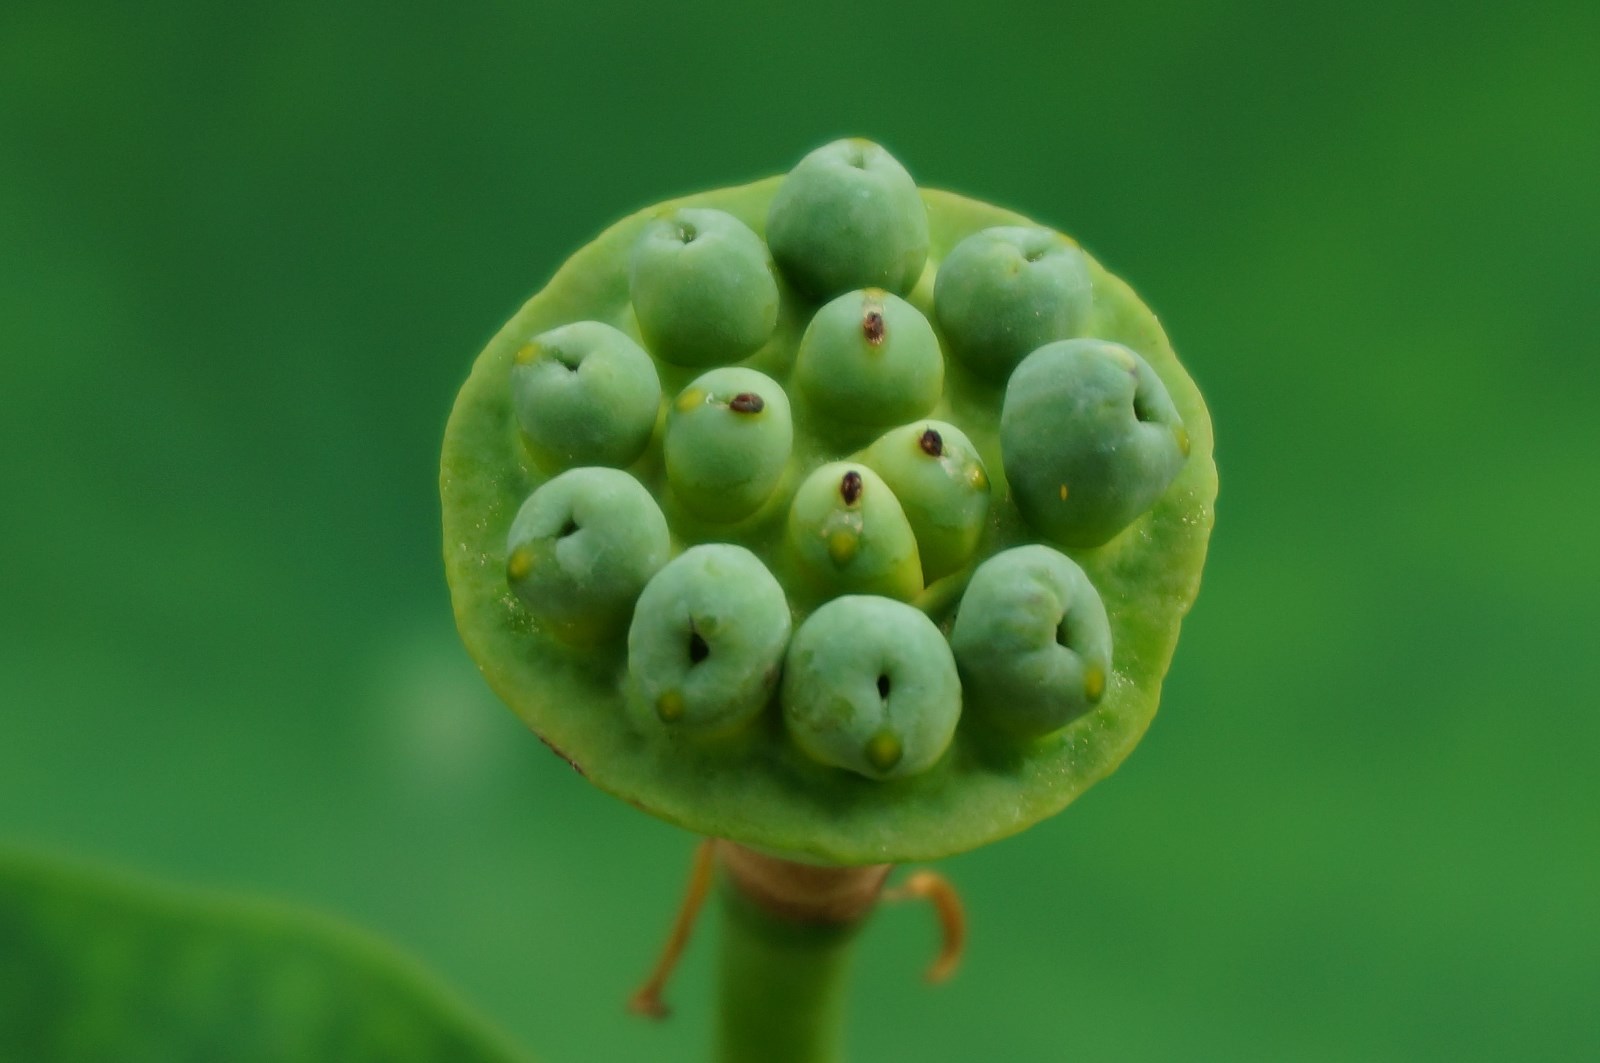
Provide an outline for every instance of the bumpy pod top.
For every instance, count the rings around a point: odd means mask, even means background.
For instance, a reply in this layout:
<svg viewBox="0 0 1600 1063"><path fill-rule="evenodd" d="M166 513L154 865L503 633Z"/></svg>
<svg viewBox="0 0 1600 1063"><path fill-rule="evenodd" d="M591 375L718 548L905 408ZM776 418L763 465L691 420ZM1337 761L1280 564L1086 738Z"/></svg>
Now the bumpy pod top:
<svg viewBox="0 0 1600 1063"><path fill-rule="evenodd" d="M1198 589L1217 488L1208 413L1154 318L1133 293L1065 236L993 206L917 187L893 156L867 141L842 141L811 153L788 176L690 197L623 219L574 256L489 344L460 393L446 436L442 472L446 563L460 630L491 684L536 733L597 785L688 829L800 858L850 864L937 858L993 841L1054 813L1118 765L1149 725L1182 620Z"/></svg>

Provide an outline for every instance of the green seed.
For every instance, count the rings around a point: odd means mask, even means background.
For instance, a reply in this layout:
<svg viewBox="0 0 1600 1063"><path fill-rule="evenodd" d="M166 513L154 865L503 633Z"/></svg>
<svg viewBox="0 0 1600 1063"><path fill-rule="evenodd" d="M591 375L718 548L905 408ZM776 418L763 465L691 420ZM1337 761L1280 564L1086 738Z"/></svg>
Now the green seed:
<svg viewBox="0 0 1600 1063"><path fill-rule="evenodd" d="M518 510L507 538L507 578L511 589L545 630L565 642L585 646L616 637L625 628L635 601L649 579L668 560L671 541L664 516L646 489L629 474L610 468L585 467L560 474L536 490Z"/></svg>
<svg viewBox="0 0 1600 1063"><path fill-rule="evenodd" d="M1028 356L1012 375L1005 394L1000 430L1004 468L1016 503L1036 532L1063 546L1096 547L1110 540L1152 506L1182 468L1189 448L1187 435L1166 388L1145 360L1123 345L1099 340L1079 339L1048 344Z"/></svg>
<svg viewBox="0 0 1600 1063"><path fill-rule="evenodd" d="M742 728L757 716L774 693L790 633L790 611L782 588L758 557L743 547L725 544L694 546L661 569L645 588L638 601L628 635L629 671L643 715L703 737L726 735Z"/></svg>
<svg viewBox="0 0 1600 1063"><path fill-rule="evenodd" d="M961 674L968 711L984 725L1015 738L1028 739L1054 732L1090 710L1102 699L1113 656L1110 627L1103 601L1083 570L1065 555L1042 545L1016 547L991 558L978 567L962 599L950 639Z"/></svg>
<svg viewBox="0 0 1600 1063"><path fill-rule="evenodd" d="M512 402L526 448L537 464L547 472L592 465L623 467L636 461L649 443L656 421L661 398L660 382L650 356L622 331L597 321L581 321L540 334L515 353L511 375Z"/></svg>
<svg viewBox="0 0 1600 1063"><path fill-rule="evenodd" d="M786 176L771 204L767 220L767 239L779 267L795 287L812 298L823 299L855 288L876 287L903 294L916 285L928 256L929 234L926 208L911 176L886 150L868 140L840 140L811 152Z"/></svg>
<svg viewBox="0 0 1600 1063"><path fill-rule="evenodd" d="M825 418L850 424L875 426L909 420L927 413L939 400L944 382L944 361L932 327L917 309L899 297L875 288L842 294L818 310L800 341L793 376L811 407Z"/></svg>
<svg viewBox="0 0 1600 1063"><path fill-rule="evenodd" d="M738 521L757 511L774 493L785 473L793 444L794 430L788 399L779 383L756 371L738 366L712 370L692 382L670 406L665 433L664 450L669 483L686 508L704 520L719 523Z"/></svg>
<svg viewBox="0 0 1600 1063"><path fill-rule="evenodd" d="M961 430L943 421L918 421L893 429L879 438L863 455L863 462L878 472L895 494L916 537L925 579L930 583L966 564L978 546L989 510L989 478L975 447Z"/></svg>
<svg viewBox="0 0 1600 1063"><path fill-rule="evenodd" d="M952 740L962 707L962 691L951 649L938 629L922 612L910 606L884 598L852 595L831 600L810 616L795 634L786 658L781 697L786 728L793 741L811 759L874 779L899 778L923 772L937 762Z"/></svg>
<svg viewBox="0 0 1600 1063"><path fill-rule="evenodd" d="M814 597L823 598L845 593L876 594L908 600L923 590L923 579L916 538L892 490L874 471L862 464L835 462L818 467L801 485L794 496L788 519L788 539Z"/></svg>
<svg viewBox="0 0 1600 1063"><path fill-rule="evenodd" d="M749 227L725 211L682 207L648 224L632 250L629 291L641 332L651 350L661 359L677 365L698 366L737 361L760 349L772 335L777 321L779 294L767 248Z"/></svg>
<svg viewBox="0 0 1600 1063"><path fill-rule="evenodd" d="M1091 279L1085 255L1061 235L1045 228L1006 226L982 230L959 243L940 265L935 288L935 313L952 356L980 376L995 382L1003 381L1025 356L1044 344L1081 335L1092 306Z"/></svg>

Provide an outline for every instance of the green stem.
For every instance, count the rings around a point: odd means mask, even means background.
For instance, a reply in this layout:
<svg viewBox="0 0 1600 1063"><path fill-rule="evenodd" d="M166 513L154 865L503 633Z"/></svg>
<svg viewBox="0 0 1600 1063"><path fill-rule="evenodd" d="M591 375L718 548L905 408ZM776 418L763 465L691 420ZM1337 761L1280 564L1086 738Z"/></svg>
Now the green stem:
<svg viewBox="0 0 1600 1063"><path fill-rule="evenodd" d="M727 882L722 889L723 902L718 1045L718 1063L836 1063L841 1059L846 973L861 918L843 922L803 922L776 916L747 897L734 882Z"/></svg>

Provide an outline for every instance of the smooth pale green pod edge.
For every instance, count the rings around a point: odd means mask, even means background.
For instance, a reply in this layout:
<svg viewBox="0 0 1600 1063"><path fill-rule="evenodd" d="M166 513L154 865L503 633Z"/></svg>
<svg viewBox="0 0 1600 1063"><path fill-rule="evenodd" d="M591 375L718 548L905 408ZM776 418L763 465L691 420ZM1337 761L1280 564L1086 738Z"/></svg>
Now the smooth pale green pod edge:
<svg viewBox="0 0 1600 1063"><path fill-rule="evenodd" d="M1211 423L1203 398L1174 355L1159 322L1128 287L1090 258L1095 303L1084 334L1123 343L1142 355L1165 383L1190 435L1190 459L1152 509L1102 547L1064 551L1084 568L1106 602L1114 643L1113 673L1099 707L1056 734L1028 743L1000 743L965 719L945 757L923 774L885 784L812 763L784 737L777 705L770 706L738 752L656 740L629 725L625 706L626 640L584 655L547 636L505 585L505 532L524 499L546 479L521 448L506 382L514 354L532 335L571 321L599 319L639 338L629 299L629 252L641 229L665 209L710 206L738 217L764 238L767 210L781 177L652 206L618 222L573 256L488 344L458 397L445 434L441 472L445 564L459 631L492 688L540 738L595 785L670 823L796 859L840 865L928 860L964 852L1018 832L1057 812L1116 768L1142 737L1155 713L1182 622L1199 589L1217 490ZM992 506L974 561L1042 537L1026 525L1009 497L998 443L1002 388L974 378L948 357L944 395L926 416L961 426L977 448L992 478ZM826 461L847 459L872 438L823 437L797 417L791 473L759 515L733 526L706 526L675 517L674 552L703 541L736 541L763 557L786 588L798 577L782 546L788 500L805 473ZM989 226L1038 224L1006 210L941 191L923 189L932 238L928 266L907 299L930 319L937 264L962 238ZM774 338L741 364L762 371L791 390L795 349L816 306L780 280L781 308ZM968 566L927 592L925 605L946 632ZM660 499L666 490L659 435L631 470ZM674 393L699 373L657 361L665 391Z"/></svg>

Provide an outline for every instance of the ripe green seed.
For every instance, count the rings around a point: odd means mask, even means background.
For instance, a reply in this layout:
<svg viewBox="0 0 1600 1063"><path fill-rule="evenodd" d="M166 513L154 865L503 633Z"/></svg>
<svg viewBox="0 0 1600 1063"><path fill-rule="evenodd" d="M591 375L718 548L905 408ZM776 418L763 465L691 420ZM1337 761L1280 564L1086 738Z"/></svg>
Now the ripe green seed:
<svg viewBox="0 0 1600 1063"><path fill-rule="evenodd" d="M582 321L542 333L515 353L511 375L512 401L525 446L536 463L548 473L579 466L624 467L637 460L651 439L662 395L659 379L650 356L622 331L597 321Z"/></svg>
<svg viewBox="0 0 1600 1063"><path fill-rule="evenodd" d="M790 610L782 588L758 557L742 546L710 544L692 547L658 571L638 599L628 636L629 672L636 688L636 703L643 716L704 738L734 733L757 717L776 689L791 630Z"/></svg>
<svg viewBox="0 0 1600 1063"><path fill-rule="evenodd" d="M627 623L637 597L651 576L669 559L671 545L665 517L647 490L629 474L611 468L585 467L562 473L541 486L524 502L513 521L507 539L507 580L513 592L551 634L574 645L592 645L617 636Z"/></svg>
<svg viewBox="0 0 1600 1063"><path fill-rule="evenodd" d="M878 472L896 496L915 535L925 578L929 583L964 566L977 548L989 509L990 482L985 468L969 438L952 424L927 419L892 429L873 443L863 456L864 462Z"/></svg>
<svg viewBox="0 0 1600 1063"><path fill-rule="evenodd" d="M978 567L962 599L950 639L961 674L968 711L987 726L1015 738L1030 739L1059 730L1094 707L1104 694L1112 660L1112 641L1108 617L1101 598L1083 570L1064 555L1046 546L1028 545L1001 552Z"/></svg>
<svg viewBox="0 0 1600 1063"><path fill-rule="evenodd" d="M943 390L944 361L932 326L916 308L897 296L875 288L842 294L819 309L803 335L796 357L794 376L806 399L820 413L833 420L862 425L881 425L904 421L926 414L937 402Z"/></svg>
<svg viewBox="0 0 1600 1063"><path fill-rule="evenodd" d="M820 598L849 593L881 595L908 600L924 589L917 540L894 493L878 475L865 465L840 461L818 467L801 485L794 496L788 519L788 539L813 592Z"/></svg>
<svg viewBox="0 0 1600 1063"><path fill-rule="evenodd" d="M1045 228L1008 226L985 229L966 238L941 262L935 288L935 312L952 355L981 377L997 382L1004 380L1025 356L1046 343L1082 335L1092 304L1091 279L1085 255L1062 236Z"/></svg>
<svg viewBox="0 0 1600 1063"><path fill-rule="evenodd" d="M682 208L647 225L631 252L630 292L640 330L653 353L676 365L698 366L737 361L759 349L772 336L778 318L779 294L768 251L754 231L730 214L720 210Z"/></svg>
<svg viewBox="0 0 1600 1063"><path fill-rule="evenodd" d="M1109 541L1154 504L1181 469L1189 452L1188 435L1165 387L1150 366L1128 347L1100 340L1080 339L1051 343L1028 355L1012 376L1005 392L1000 431L1004 468L1017 505L1036 532L1068 547L1094 547Z"/></svg>
<svg viewBox="0 0 1600 1063"><path fill-rule="evenodd" d="M853 289L876 287L903 294L915 285L928 258L929 234L926 209L912 177L886 150L868 140L850 139L833 142L806 155L785 178L768 209L767 238L778 266L798 290L819 300Z"/></svg>
<svg viewBox="0 0 1600 1063"><path fill-rule="evenodd" d="M950 648L936 626L919 609L881 597L850 595L829 601L810 616L796 633L786 657L781 696L786 729L797 746L811 759L874 779L900 778L925 771L938 761L952 740L962 707L962 689Z"/></svg>
<svg viewBox="0 0 1600 1063"><path fill-rule="evenodd" d="M692 382L673 402L668 413L664 448L668 479L676 495L690 511L705 520L722 523L740 520L758 510L773 494L784 476L793 443L794 429L787 395L776 381L756 371L738 366L712 370Z"/></svg>

